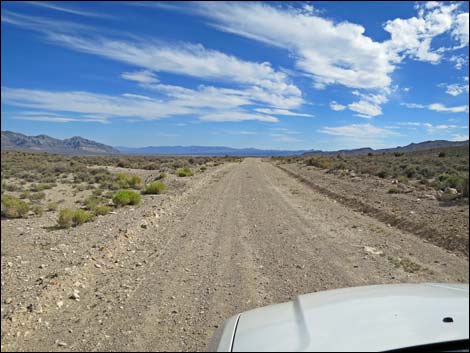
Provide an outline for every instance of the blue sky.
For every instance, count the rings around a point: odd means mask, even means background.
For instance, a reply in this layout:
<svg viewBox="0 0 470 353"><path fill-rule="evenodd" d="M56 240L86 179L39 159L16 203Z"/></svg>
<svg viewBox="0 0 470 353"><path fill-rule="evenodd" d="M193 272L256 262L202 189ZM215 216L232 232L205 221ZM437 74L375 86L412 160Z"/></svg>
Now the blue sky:
<svg viewBox="0 0 470 353"><path fill-rule="evenodd" d="M1 130L11 130L33 135L45 133L60 139L78 135L115 146L202 145L283 149L318 149L329 150L369 146L374 148L389 147L433 139L468 140L469 100L468 63L469 49L468 2L430 2L212 2L208 3L144 2L2 2Z"/></svg>

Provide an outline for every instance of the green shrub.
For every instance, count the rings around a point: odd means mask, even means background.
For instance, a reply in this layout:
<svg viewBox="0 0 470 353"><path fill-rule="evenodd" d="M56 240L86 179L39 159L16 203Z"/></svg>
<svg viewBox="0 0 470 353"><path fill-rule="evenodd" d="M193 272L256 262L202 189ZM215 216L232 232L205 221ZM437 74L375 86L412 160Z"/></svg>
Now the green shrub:
<svg viewBox="0 0 470 353"><path fill-rule="evenodd" d="M155 179L155 180L159 180L163 179L167 177L167 174L165 172L161 172Z"/></svg>
<svg viewBox="0 0 470 353"><path fill-rule="evenodd" d="M2 217L11 218L21 218L26 216L30 209L30 206L25 202L17 198L6 195L1 196L1 213Z"/></svg>
<svg viewBox="0 0 470 353"><path fill-rule="evenodd" d="M56 211L58 208L58 203L56 202L51 202L47 204L46 209L48 211Z"/></svg>
<svg viewBox="0 0 470 353"><path fill-rule="evenodd" d="M95 215L105 215L112 211L112 207L104 205L99 205L94 208Z"/></svg>
<svg viewBox="0 0 470 353"><path fill-rule="evenodd" d="M330 158L326 157L318 156L320 157L312 157L308 159L307 158L306 165L311 166L312 166L323 169L331 169L332 167L332 161Z"/></svg>
<svg viewBox="0 0 470 353"><path fill-rule="evenodd" d="M116 206L135 205L139 203L140 203L141 197L139 194L134 191L130 190L118 190L113 197L113 202Z"/></svg>
<svg viewBox="0 0 470 353"><path fill-rule="evenodd" d="M398 181L399 182L403 184L407 184L409 180L407 179L409 178L403 175L399 175L397 179Z"/></svg>
<svg viewBox="0 0 470 353"><path fill-rule="evenodd" d="M39 205L33 205L32 207L31 205L31 210L33 211L35 215L42 216L43 214L43 210L41 206Z"/></svg>
<svg viewBox="0 0 470 353"><path fill-rule="evenodd" d="M19 189L19 187L15 184L8 184L4 183L6 184L2 184L2 189L4 189L4 190L12 192L20 190Z"/></svg>
<svg viewBox="0 0 470 353"><path fill-rule="evenodd" d="M440 152L438 156L440 158L446 157L446 153L444 152Z"/></svg>
<svg viewBox="0 0 470 353"><path fill-rule="evenodd" d="M20 199L29 199L31 194L30 191L26 190L27 191L24 191L19 195Z"/></svg>
<svg viewBox="0 0 470 353"><path fill-rule="evenodd" d="M142 186L142 181L140 177L135 175L129 179L129 187L133 188L134 189L140 189Z"/></svg>
<svg viewBox="0 0 470 353"><path fill-rule="evenodd" d="M58 220L58 226L61 228L69 228L71 227L74 214L74 212L72 209L68 208L63 208L65 209L60 210Z"/></svg>
<svg viewBox="0 0 470 353"><path fill-rule="evenodd" d="M41 191L42 192L38 192L32 193L29 195L29 199L32 201L36 201L41 200L45 198L45 193Z"/></svg>
<svg viewBox="0 0 470 353"><path fill-rule="evenodd" d="M138 189L142 187L142 182L140 177L135 175L131 176L125 173L119 173L116 181L120 188L129 188Z"/></svg>
<svg viewBox="0 0 470 353"><path fill-rule="evenodd" d="M390 194L397 194L401 192L397 189L399 188L393 187L389 189L388 192Z"/></svg>
<svg viewBox="0 0 470 353"><path fill-rule="evenodd" d="M97 196L98 196L102 195L103 191L103 189L99 188L94 190L93 189L92 195Z"/></svg>
<svg viewBox="0 0 470 353"><path fill-rule="evenodd" d="M102 200L95 196L91 196L86 199L85 198L84 204L85 208L89 210L93 210L98 206L101 201Z"/></svg>
<svg viewBox="0 0 470 353"><path fill-rule="evenodd" d="M387 171L383 170L380 171L375 175L381 178L386 178L388 175Z"/></svg>
<svg viewBox="0 0 470 353"><path fill-rule="evenodd" d="M164 183L157 181L158 182L154 182L146 186L144 190L144 194L159 194L163 193L166 189L166 185Z"/></svg>
<svg viewBox="0 0 470 353"><path fill-rule="evenodd" d="M190 168L186 167L185 168L181 168L177 170L177 175L180 177L185 177L192 176L193 174Z"/></svg>
<svg viewBox="0 0 470 353"><path fill-rule="evenodd" d="M414 166L409 166L405 169L405 173L408 178L413 178L416 174L417 170L416 172L416 167Z"/></svg>
<svg viewBox="0 0 470 353"><path fill-rule="evenodd" d="M90 220L91 215L87 211L81 210L79 209L74 212L72 218L72 223L75 227L76 226L80 225Z"/></svg>

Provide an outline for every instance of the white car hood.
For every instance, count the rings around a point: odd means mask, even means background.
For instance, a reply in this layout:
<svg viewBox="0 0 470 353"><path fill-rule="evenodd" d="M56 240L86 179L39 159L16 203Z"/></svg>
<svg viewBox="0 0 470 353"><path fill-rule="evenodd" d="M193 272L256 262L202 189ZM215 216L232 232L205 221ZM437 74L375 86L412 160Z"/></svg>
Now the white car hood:
<svg viewBox="0 0 470 353"><path fill-rule="evenodd" d="M241 314L234 334L232 351L383 351L449 341L469 339L469 285L425 284L403 284L360 287L327 291L298 296L294 301L253 310ZM452 318L453 322L444 322L444 318Z"/></svg>

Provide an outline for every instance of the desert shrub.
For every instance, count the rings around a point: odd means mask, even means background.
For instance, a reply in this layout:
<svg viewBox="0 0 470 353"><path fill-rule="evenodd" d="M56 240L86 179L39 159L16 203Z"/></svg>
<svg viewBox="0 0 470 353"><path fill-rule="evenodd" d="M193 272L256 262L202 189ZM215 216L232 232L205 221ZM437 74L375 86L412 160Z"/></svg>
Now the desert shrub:
<svg viewBox="0 0 470 353"><path fill-rule="evenodd" d="M117 177L116 181L120 188L131 188L136 189L141 188L142 184L141 178L138 176L134 175L132 176L125 173L119 173Z"/></svg>
<svg viewBox="0 0 470 353"><path fill-rule="evenodd" d="M19 186L15 184L9 183L11 184L4 183L6 184L2 184L2 190L4 190L12 192L17 191L19 190Z"/></svg>
<svg viewBox="0 0 470 353"><path fill-rule="evenodd" d="M11 218L21 218L26 216L30 209L30 206L25 202L17 198L10 196L6 195L2 195L1 200L1 213L2 217Z"/></svg>
<svg viewBox="0 0 470 353"><path fill-rule="evenodd" d="M76 190L79 191L83 191L87 189L86 185L85 185L79 184L81 185L76 185Z"/></svg>
<svg viewBox="0 0 470 353"><path fill-rule="evenodd" d="M103 189L99 188L96 189L92 191L92 195L97 196L98 196L102 195L103 191Z"/></svg>
<svg viewBox="0 0 470 353"><path fill-rule="evenodd" d="M405 175L409 178L413 178L416 174L417 170L416 172L416 167L414 166L407 166L404 172L405 172Z"/></svg>
<svg viewBox="0 0 470 353"><path fill-rule="evenodd" d="M163 179L167 177L167 174L165 172L161 172L155 179L155 180L159 180Z"/></svg>
<svg viewBox="0 0 470 353"><path fill-rule="evenodd" d="M397 194L401 192L397 189L399 188L393 187L389 189L388 192L390 194Z"/></svg>
<svg viewBox="0 0 470 353"><path fill-rule="evenodd" d="M439 175L433 183L433 186L437 189L444 190L448 187L457 189L460 192L464 194L466 186L468 188L468 176L464 176L456 174L448 174L444 173L444 174Z"/></svg>
<svg viewBox="0 0 470 353"><path fill-rule="evenodd" d="M65 208L61 210L60 210L58 218L58 226L61 228L69 228L71 227L74 214L73 210L69 208Z"/></svg>
<svg viewBox="0 0 470 353"><path fill-rule="evenodd" d="M95 215L105 215L112 211L112 207L104 205L99 205L94 208Z"/></svg>
<svg viewBox="0 0 470 353"><path fill-rule="evenodd" d="M142 181L140 177L135 175L129 179L129 187L133 188L134 189L141 188L142 186Z"/></svg>
<svg viewBox="0 0 470 353"><path fill-rule="evenodd" d="M407 179L409 178L403 175L399 175L397 178L398 182L402 183L403 184L407 184L409 180Z"/></svg>
<svg viewBox="0 0 470 353"><path fill-rule="evenodd" d="M43 210L41 206L39 205L33 205L32 207L31 205L31 210L33 211L35 215L42 216L43 214Z"/></svg>
<svg viewBox="0 0 470 353"><path fill-rule="evenodd" d="M332 167L332 161L330 158L326 157L318 156L320 157L311 157L306 160L305 164L308 166L312 166L323 169L331 169Z"/></svg>
<svg viewBox="0 0 470 353"><path fill-rule="evenodd" d="M58 208L58 203L56 202L51 202L47 204L46 209L48 211L56 211Z"/></svg>
<svg viewBox="0 0 470 353"><path fill-rule="evenodd" d="M207 167L206 166L202 166L200 169L200 171L206 171L207 169Z"/></svg>
<svg viewBox="0 0 470 353"><path fill-rule="evenodd" d="M144 194L159 194L163 193L166 189L166 185L164 183L157 181L146 186L144 190Z"/></svg>
<svg viewBox="0 0 470 353"><path fill-rule="evenodd" d="M467 175L464 179L462 189L462 196L468 198L469 196L469 176Z"/></svg>
<svg viewBox="0 0 470 353"><path fill-rule="evenodd" d="M36 192L32 193L29 195L29 199L32 201L36 201L43 200L45 197L45 193L41 191L42 192Z"/></svg>
<svg viewBox="0 0 470 353"><path fill-rule="evenodd" d="M438 155L439 159L440 158L446 157L446 153L444 152L440 152Z"/></svg>
<svg viewBox="0 0 470 353"><path fill-rule="evenodd" d="M139 203L140 203L141 197L139 194L134 191L130 190L118 190L113 197L113 202L116 206L135 205Z"/></svg>
<svg viewBox="0 0 470 353"><path fill-rule="evenodd" d="M87 210L94 210L99 204L101 201L101 199L95 196L91 196L86 199L85 199L83 203Z"/></svg>
<svg viewBox="0 0 470 353"><path fill-rule="evenodd" d="M396 157L400 157L404 156L404 153L402 152L394 152L394 156Z"/></svg>
<svg viewBox="0 0 470 353"><path fill-rule="evenodd" d="M129 167L129 161L125 159L122 159L118 161L117 166L120 167L125 168Z"/></svg>
<svg viewBox="0 0 470 353"><path fill-rule="evenodd" d="M27 191L24 191L19 195L20 199L29 199L31 194L30 191L26 190Z"/></svg>
<svg viewBox="0 0 470 353"><path fill-rule="evenodd" d="M76 226L80 225L90 220L91 216L87 211L81 210L79 209L74 212L72 218L72 223L75 227Z"/></svg>
<svg viewBox="0 0 470 353"><path fill-rule="evenodd" d="M185 177L192 176L193 174L190 168L184 167L186 168L181 168L177 170L177 175L180 177Z"/></svg>
<svg viewBox="0 0 470 353"><path fill-rule="evenodd" d="M381 178L387 178L388 174L389 173L385 170L382 170L380 171L375 175Z"/></svg>

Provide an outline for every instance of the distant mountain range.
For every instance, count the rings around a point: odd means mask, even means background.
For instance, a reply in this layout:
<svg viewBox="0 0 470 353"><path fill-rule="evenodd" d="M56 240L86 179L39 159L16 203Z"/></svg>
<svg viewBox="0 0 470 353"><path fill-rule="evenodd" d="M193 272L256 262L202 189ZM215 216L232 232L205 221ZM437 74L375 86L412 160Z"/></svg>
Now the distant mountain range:
<svg viewBox="0 0 470 353"><path fill-rule="evenodd" d="M223 156L227 155L232 156L252 156L256 157L267 156L276 156L299 155L307 151L304 150L295 151L283 150L264 150L252 148L244 148L240 149L221 146L151 146L140 148L116 147L118 149L124 154L141 155L151 155L174 156Z"/></svg>
<svg viewBox="0 0 470 353"><path fill-rule="evenodd" d="M113 147L80 137L74 137L62 140L50 137L46 135L30 136L19 133L8 131L1 131L1 150L19 150L66 154L92 154L113 155L117 154L134 155L188 156L239 156L244 157L248 156L259 157L271 156L308 155L335 155L340 154L346 156L366 155L370 153L377 154L399 152L409 152L450 147L468 146L470 141L449 141L443 140L427 141L419 143L414 143L401 147L375 150L367 147L356 149L331 151L309 150L298 150L294 151L284 150L266 150L251 148L244 148L240 149L221 146L152 146L139 148L119 147Z"/></svg>
<svg viewBox="0 0 470 353"><path fill-rule="evenodd" d="M19 150L43 152L63 154L92 154L96 155L107 154L118 154L121 152L113 147L80 137L74 137L62 140L45 135L29 136L19 133L8 131L1 131L1 150Z"/></svg>
<svg viewBox="0 0 470 353"><path fill-rule="evenodd" d="M366 155L370 153L375 154L402 152L404 153L409 152L420 151L434 149L454 147L467 146L469 145L469 141L458 141L436 140L431 141L426 141L418 143L412 143L408 145L404 146L394 147L396 148L379 149L375 150L371 148L367 147L356 149L345 150L329 151L312 150L308 151L302 153L302 155L336 155L340 154L346 156L353 156Z"/></svg>

